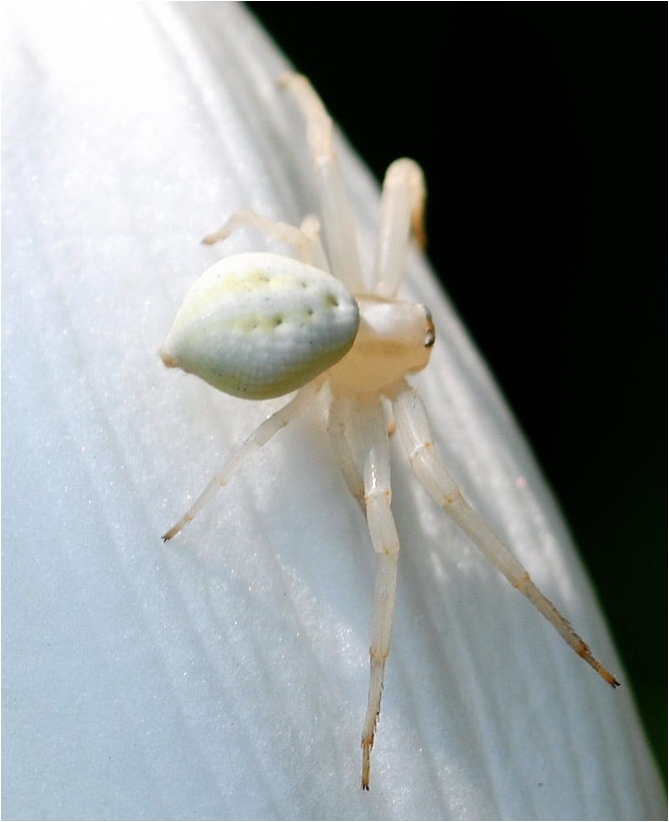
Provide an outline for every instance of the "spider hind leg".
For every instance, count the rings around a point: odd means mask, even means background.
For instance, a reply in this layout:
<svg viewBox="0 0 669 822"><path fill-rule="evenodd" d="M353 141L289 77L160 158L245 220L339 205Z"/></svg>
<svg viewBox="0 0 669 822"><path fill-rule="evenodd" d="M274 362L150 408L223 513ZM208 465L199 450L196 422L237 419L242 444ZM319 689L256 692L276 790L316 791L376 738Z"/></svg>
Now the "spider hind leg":
<svg viewBox="0 0 669 822"><path fill-rule="evenodd" d="M171 540L203 509L221 487L227 484L238 468L302 411L313 399L322 385L321 381L315 380L297 392L289 402L261 423L224 465L220 472L215 475L204 490L184 516L162 536L164 542Z"/></svg>

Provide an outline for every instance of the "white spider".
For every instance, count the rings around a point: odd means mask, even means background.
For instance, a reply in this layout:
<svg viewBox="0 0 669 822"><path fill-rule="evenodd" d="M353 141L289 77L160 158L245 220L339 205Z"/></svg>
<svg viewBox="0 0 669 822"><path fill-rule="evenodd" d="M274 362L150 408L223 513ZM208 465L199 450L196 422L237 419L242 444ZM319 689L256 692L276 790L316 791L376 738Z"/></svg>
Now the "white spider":
<svg viewBox="0 0 669 822"><path fill-rule="evenodd" d="M362 737L362 788L369 789L370 758L381 701L385 662L388 657L395 600L399 542L391 510L389 430L396 427L414 472L427 491L498 570L551 622L566 642L615 688L619 683L591 654L588 647L466 500L436 456L423 403L404 377L426 367L436 335L429 311L422 305L396 300L411 234L423 244L424 183L421 168L410 159L399 159L389 167L383 185L380 229L371 287L365 285L358 256L355 227L332 142L332 121L306 77L288 74L280 81L293 95L306 120L311 151L317 177L326 255L320 242L318 221L308 216L298 228L243 211L237 212L220 231L204 239L210 244L226 237L239 225L251 226L296 248L300 261L272 254L239 254L224 259L205 272L187 294L160 353L165 363L196 374L222 391L251 399L264 399L298 391L286 405L262 422L214 478L184 517L163 536L165 542L175 536L232 476L241 463L312 403L321 403L344 478L365 511L376 558L373 623L370 650L370 686Z"/></svg>

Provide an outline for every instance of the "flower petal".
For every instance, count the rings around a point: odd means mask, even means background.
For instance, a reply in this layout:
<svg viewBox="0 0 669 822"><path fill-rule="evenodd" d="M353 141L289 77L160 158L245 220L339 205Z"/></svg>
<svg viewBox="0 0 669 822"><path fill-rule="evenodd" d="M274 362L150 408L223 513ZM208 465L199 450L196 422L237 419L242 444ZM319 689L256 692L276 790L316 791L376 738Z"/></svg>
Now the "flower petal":
<svg viewBox="0 0 669 822"><path fill-rule="evenodd" d="M627 692L608 690L465 540L416 485L396 452L394 506L403 548L397 618L369 794L359 791L359 731L365 702L373 572L367 527L339 474L315 418L306 416L270 444L175 542L163 547L159 538L230 451L279 402L250 404L217 393L196 379L163 369L157 353L184 293L200 272L225 253L280 248L242 231L221 249L199 246L199 239L240 206L296 223L314 204L302 122L274 80L288 66L241 7L231 3L173 4L31 3L4 8L4 507L4 815L8 818L648 818L661 815L661 790ZM430 369L415 380L427 405L444 459L477 506L606 663L620 673L608 635L556 508L497 390L422 260L411 260L411 293L430 306L440 333ZM349 150L341 149L367 251L377 212L377 189Z"/></svg>

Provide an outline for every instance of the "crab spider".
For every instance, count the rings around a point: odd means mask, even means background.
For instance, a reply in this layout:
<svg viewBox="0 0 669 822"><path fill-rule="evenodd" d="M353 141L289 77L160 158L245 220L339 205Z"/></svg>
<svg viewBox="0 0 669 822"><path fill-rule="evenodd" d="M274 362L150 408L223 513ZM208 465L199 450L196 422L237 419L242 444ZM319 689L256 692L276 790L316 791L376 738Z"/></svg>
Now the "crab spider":
<svg viewBox="0 0 669 822"><path fill-rule="evenodd" d="M389 423L392 419L417 479L494 566L546 617L568 644L614 688L619 681L601 665L554 605L540 592L525 569L467 501L437 458L424 405L405 377L426 368L436 333L429 312L424 306L395 299L403 277L407 249L412 236L422 245L425 190L421 168L410 159L398 159L388 169L382 189L381 222L371 285L365 285L358 254L354 222L333 145L331 119L307 79L290 73L281 79L304 115L318 184L321 223L308 216L299 228L245 211L236 212L220 230L204 239L209 244L223 239L240 225L249 226L294 247L298 260L273 254L239 254L224 259L207 270L188 292L160 353L166 365L196 374L220 390L249 399L265 399L297 391L287 404L263 422L231 457L184 516L162 537L166 541L174 537L231 478L240 465L310 404L318 403L326 412L327 425L345 481L365 511L376 558L373 619L370 648L370 685L362 736L362 788L369 789L370 759L380 708L385 666L389 652L395 600L399 543L391 509ZM320 244L321 225L327 250Z"/></svg>

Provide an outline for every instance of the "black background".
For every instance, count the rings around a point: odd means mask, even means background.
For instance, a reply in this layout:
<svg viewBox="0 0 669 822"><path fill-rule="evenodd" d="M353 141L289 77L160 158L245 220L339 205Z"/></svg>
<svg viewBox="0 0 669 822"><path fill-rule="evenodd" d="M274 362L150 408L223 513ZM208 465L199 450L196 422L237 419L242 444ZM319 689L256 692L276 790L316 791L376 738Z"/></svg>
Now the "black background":
<svg viewBox="0 0 669 822"><path fill-rule="evenodd" d="M662 3L249 3L248 6L299 70L308 75L333 115L378 178L396 156L412 156L425 168L428 190L428 254L521 423L558 497L598 591L623 660L652 742L666 774L666 357L666 5Z"/></svg>

